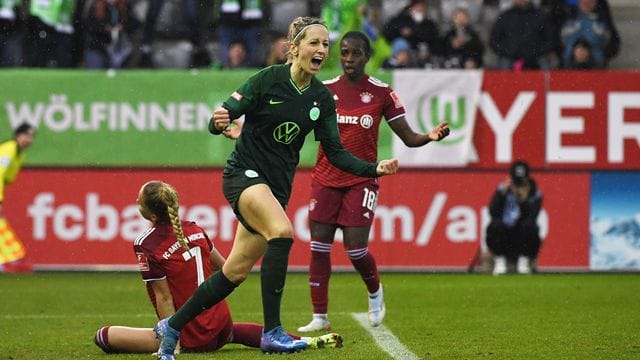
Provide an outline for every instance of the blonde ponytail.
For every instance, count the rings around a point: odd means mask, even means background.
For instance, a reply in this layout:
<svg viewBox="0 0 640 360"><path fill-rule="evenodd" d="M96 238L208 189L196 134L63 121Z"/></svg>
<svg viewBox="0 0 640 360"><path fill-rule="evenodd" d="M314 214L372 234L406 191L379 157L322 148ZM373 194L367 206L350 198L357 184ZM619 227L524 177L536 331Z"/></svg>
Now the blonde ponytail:
<svg viewBox="0 0 640 360"><path fill-rule="evenodd" d="M159 221L169 221L172 226L178 242L186 251L190 250L189 246L182 227L179 215L179 199L178 194L174 187L167 183L157 180L153 180L145 184L142 191L143 195L143 206L151 212L157 217Z"/></svg>
<svg viewBox="0 0 640 360"><path fill-rule="evenodd" d="M176 197L176 201L172 203L167 206L169 218L175 233L177 239L181 246L187 251L190 249L186 239L184 233L179 215L179 206L177 200L177 195Z"/></svg>

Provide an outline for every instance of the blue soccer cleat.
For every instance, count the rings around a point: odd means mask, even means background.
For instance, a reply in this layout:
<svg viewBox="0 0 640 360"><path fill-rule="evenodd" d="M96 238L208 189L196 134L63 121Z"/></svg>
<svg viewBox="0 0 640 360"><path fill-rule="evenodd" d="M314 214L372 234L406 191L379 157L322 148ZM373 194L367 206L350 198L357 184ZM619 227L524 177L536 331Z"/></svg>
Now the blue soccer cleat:
<svg viewBox="0 0 640 360"><path fill-rule="evenodd" d="M157 358L160 360L175 360L174 352L178 342L179 338L180 332L170 327L168 323L170 317L159 321L153 329L156 335L156 338L160 340L160 345L157 354Z"/></svg>
<svg viewBox="0 0 640 360"><path fill-rule="evenodd" d="M292 353L304 350L307 348L308 344L303 340L295 340L287 334L281 326L279 326L265 333L263 332L261 340L261 349L263 353Z"/></svg>

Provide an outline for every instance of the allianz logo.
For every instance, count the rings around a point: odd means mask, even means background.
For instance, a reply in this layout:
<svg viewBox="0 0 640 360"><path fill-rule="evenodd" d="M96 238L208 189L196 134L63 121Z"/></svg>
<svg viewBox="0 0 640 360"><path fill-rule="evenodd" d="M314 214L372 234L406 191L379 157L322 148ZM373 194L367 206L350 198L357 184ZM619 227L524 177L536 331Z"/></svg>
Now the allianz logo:
<svg viewBox="0 0 640 360"><path fill-rule="evenodd" d="M370 128L373 124L373 117L368 114L362 115L361 117L357 116L342 115L338 114L337 119L337 124L347 124L360 125L364 128Z"/></svg>

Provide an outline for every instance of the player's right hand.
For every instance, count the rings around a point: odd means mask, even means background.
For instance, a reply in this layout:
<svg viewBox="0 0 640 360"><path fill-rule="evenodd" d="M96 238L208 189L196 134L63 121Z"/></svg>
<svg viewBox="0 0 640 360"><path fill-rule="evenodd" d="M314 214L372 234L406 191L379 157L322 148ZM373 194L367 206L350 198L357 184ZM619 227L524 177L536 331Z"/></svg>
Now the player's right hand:
<svg viewBox="0 0 640 360"><path fill-rule="evenodd" d="M214 111L212 119L213 119L215 129L221 132L222 132L230 125L231 121L230 117L229 112L226 108L220 107Z"/></svg>
<svg viewBox="0 0 640 360"><path fill-rule="evenodd" d="M379 177L380 176L391 175L396 173L399 167L397 159L393 159L389 160L383 160L378 163L376 171Z"/></svg>

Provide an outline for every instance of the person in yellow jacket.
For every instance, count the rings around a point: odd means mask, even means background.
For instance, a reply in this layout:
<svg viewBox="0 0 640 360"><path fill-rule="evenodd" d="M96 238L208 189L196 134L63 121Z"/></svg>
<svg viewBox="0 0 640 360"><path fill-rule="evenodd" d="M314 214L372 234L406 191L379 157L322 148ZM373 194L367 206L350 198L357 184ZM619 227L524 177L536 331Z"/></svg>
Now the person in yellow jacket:
<svg viewBox="0 0 640 360"><path fill-rule="evenodd" d="M14 130L14 138L0 143L0 182L0 272L31 271L31 266L26 260L26 249L6 220L3 207L5 186L13 182L18 174L25 157L25 150L33 143L36 129L31 125L27 123L23 123Z"/></svg>

